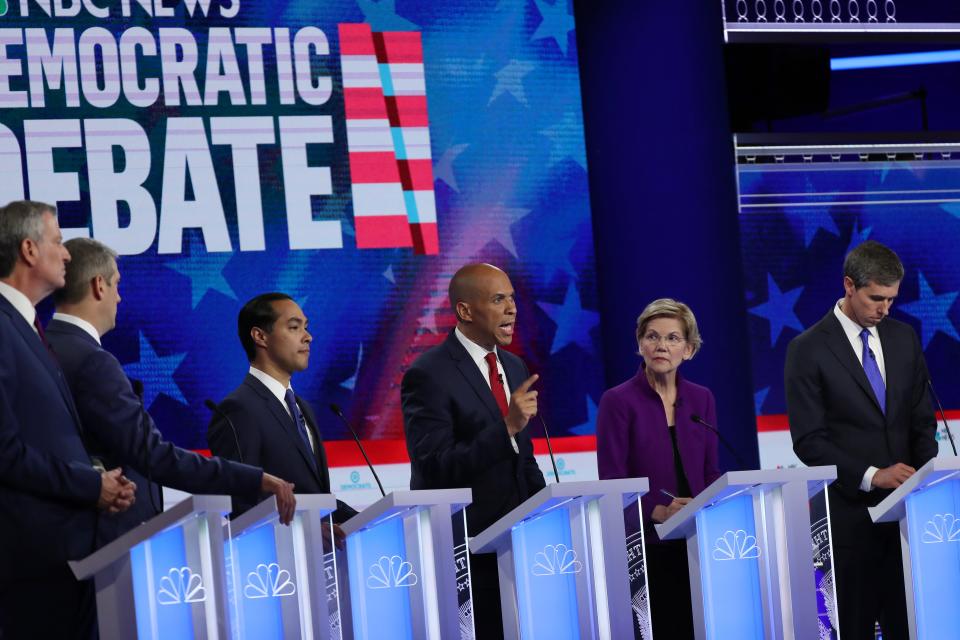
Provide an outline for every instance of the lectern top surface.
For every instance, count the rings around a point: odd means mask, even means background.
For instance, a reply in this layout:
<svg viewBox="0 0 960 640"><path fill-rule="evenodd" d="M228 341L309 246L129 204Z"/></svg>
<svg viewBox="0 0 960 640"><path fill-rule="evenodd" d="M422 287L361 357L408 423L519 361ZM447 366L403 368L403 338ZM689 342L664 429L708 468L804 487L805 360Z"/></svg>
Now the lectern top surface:
<svg viewBox="0 0 960 640"><path fill-rule="evenodd" d="M158 534L182 523L190 518L207 513L215 513L223 517L232 510L230 496L192 495L170 509L159 514L145 523L126 533L82 560L69 562L70 566L78 580L87 579L126 555L134 547Z"/></svg>
<svg viewBox="0 0 960 640"><path fill-rule="evenodd" d="M454 489L418 490L400 490L391 492L342 524L341 527L345 534L349 535L381 521L407 511L423 507L446 505L451 506L451 514L458 512L472 502L472 491L467 488L458 488Z"/></svg>
<svg viewBox="0 0 960 640"><path fill-rule="evenodd" d="M647 478L606 479L605 480L556 483L548 485L497 521L485 530L470 540L471 551L475 553L485 553L495 551L502 537L509 534L511 530L517 523L537 516L547 511L581 499L589 500L609 495L629 496L635 498L647 493L649 486Z"/></svg>
<svg viewBox="0 0 960 640"><path fill-rule="evenodd" d="M276 497L272 495L238 517L231 524L231 536L236 536L271 519L277 519L279 516L277 508ZM336 497L331 494L296 494L296 512L311 511L318 511L320 516L324 516L337 509Z"/></svg>

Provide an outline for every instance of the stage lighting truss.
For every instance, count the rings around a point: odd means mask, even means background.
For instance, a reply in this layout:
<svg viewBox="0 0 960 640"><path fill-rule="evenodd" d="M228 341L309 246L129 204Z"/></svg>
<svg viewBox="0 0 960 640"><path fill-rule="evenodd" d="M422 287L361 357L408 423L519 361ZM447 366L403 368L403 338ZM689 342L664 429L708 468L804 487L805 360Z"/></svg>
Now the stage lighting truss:
<svg viewBox="0 0 960 640"><path fill-rule="evenodd" d="M913 1L901 0L723 0L724 35L727 42L818 41L899 40L923 40L935 35L940 41L945 36L960 41L960 11L955 3L928 3L921 7Z"/></svg>

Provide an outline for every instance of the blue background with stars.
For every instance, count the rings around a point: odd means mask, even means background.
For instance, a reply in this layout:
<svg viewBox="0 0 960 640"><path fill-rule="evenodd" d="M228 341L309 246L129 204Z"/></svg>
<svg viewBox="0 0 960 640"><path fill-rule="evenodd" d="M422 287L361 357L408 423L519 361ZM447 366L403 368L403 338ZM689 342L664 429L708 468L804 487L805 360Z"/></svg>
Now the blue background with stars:
<svg viewBox="0 0 960 640"><path fill-rule="evenodd" d="M847 252L867 238L887 244L897 252L907 270L890 316L912 324L921 340L931 375L946 410L960 408L960 375L956 372L960 356L960 309L955 304L960 288L960 265L954 258L960 234L960 200L956 186L960 180L960 163L939 158L907 162L836 162L796 164L741 165L738 169L745 286L750 328L756 415L786 414L783 384L783 365L788 341L823 317L842 296L842 263Z"/></svg>
<svg viewBox="0 0 960 640"><path fill-rule="evenodd" d="M294 377L293 387L315 405L326 439L349 437L324 408L331 401L343 406L351 423L367 438L403 438L398 385L403 372L420 351L441 341L453 324L446 300L446 284L454 270L468 261L491 261L508 271L519 296L518 334L513 347L541 377L541 407L555 435L593 434L597 402L605 384L599 353L599 321L573 10L569 0L464 0L451 2L348 0L320 3L292 0L267 3L246 2L235 20L105 20L96 23L118 33L135 21L148 27L185 25L196 33L203 61L208 25L238 26L320 27L330 40L330 53L315 70L333 77L333 98L323 106L218 107L211 109L176 109L158 105L141 111L118 105L123 117L135 117L150 133L154 165L145 185L159 202L165 117L180 115L216 116L326 114L333 116L335 144L309 152L312 166L331 166L334 196L314 199L314 218L342 220L344 235L343 250L289 251L278 146L260 150L266 252L207 253L201 234L187 231L180 255L157 255L155 244L142 255L121 257L121 302L117 328L105 337L104 345L119 357L129 375L144 381L145 403L164 433L183 447L206 448L206 397L219 401L241 382L248 367L236 335L236 314L244 301L263 291L280 290L292 294L307 314L314 339L309 370ZM439 256L415 256L410 249L357 251L353 235L337 23L368 22L374 31L415 30L422 32L440 240ZM211 148L233 247L239 246L229 149ZM61 205L63 227L82 227L89 223L89 198L80 155L63 155L56 166L81 173L81 202ZM110 113L85 107L68 113L52 105L41 117L103 117ZM17 111L11 117L36 118L38 112Z"/></svg>

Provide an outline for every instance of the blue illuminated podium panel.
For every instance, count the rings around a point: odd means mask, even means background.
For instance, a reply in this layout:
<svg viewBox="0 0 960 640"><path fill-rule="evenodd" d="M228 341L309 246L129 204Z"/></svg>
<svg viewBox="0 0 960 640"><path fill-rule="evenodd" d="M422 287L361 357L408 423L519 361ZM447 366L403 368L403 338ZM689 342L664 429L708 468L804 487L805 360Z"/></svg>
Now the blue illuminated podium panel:
<svg viewBox="0 0 960 640"><path fill-rule="evenodd" d="M340 628L336 556L330 540L331 514L336 508L336 498L331 495L298 494L295 514L290 526L280 525L275 497L271 497L236 519L228 527L229 544L224 548L228 579L227 590L234 639L264 640L294 638L314 638L318 640L341 640Z"/></svg>
<svg viewBox="0 0 960 640"><path fill-rule="evenodd" d="M176 639L227 639L231 637L226 596L223 533L224 516L231 511L231 499L223 496L192 496L115 540L84 559L69 564L78 581L93 577L95 582L99 629L101 638Z"/></svg>
<svg viewBox="0 0 960 640"><path fill-rule="evenodd" d="M729 472L718 479L675 515L655 528L662 540L687 539L687 545L696 640L778 640L821 637L817 609L817 587L811 527L810 498L822 492L836 477L836 467L825 467Z"/></svg>
<svg viewBox="0 0 960 640"><path fill-rule="evenodd" d="M455 530L465 531L465 507L472 501L470 489L445 489L424 491L394 491L341 525L346 535L346 558L349 588L342 591L340 600L344 639L367 640L442 640L473 637L473 619L470 599L460 597L464 588L469 589L469 567L465 559L456 553Z"/></svg>
<svg viewBox="0 0 960 640"><path fill-rule="evenodd" d="M649 637L649 611L646 589L639 498L649 490L646 478L624 479L550 484L470 541L472 553L497 553L504 634L506 640L544 638L551 640ZM631 583L634 572L643 584L634 594ZM628 535L628 523L635 523L639 529L634 538Z"/></svg>
<svg viewBox="0 0 960 640"><path fill-rule="evenodd" d="M960 457L932 459L881 503L869 510L874 522L899 522L911 640L930 640L955 637L960 626L960 505Z"/></svg>

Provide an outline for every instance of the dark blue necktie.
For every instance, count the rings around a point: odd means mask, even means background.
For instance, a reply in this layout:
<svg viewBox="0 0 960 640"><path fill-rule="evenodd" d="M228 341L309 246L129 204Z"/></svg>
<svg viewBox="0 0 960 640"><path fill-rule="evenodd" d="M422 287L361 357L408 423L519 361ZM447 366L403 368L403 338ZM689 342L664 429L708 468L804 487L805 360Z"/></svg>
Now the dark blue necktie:
<svg viewBox="0 0 960 640"><path fill-rule="evenodd" d="M881 409L885 414L885 385L874 353L869 347L869 339L870 333L867 329L863 329L859 335L863 344L862 361L865 373L877 399Z"/></svg>
<svg viewBox="0 0 960 640"><path fill-rule="evenodd" d="M293 419L298 429L298 431L307 449L311 454L311 459L313 459L313 452L307 432L307 428L305 419L296 402L295 395L291 388L287 388L285 394L285 401Z"/></svg>

